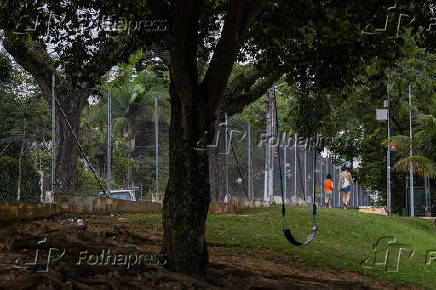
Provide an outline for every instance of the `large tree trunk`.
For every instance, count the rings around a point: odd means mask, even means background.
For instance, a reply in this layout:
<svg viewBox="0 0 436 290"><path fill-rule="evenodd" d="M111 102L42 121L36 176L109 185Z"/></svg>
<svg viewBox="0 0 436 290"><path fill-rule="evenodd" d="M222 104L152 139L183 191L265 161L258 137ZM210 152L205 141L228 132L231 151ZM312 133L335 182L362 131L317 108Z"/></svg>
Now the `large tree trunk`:
<svg viewBox="0 0 436 290"><path fill-rule="evenodd" d="M215 131L216 113L224 98L224 92L237 57L243 36L268 1L264 0L249 0L229 1L222 31L207 70L200 84L197 59L200 40L199 33L201 14L205 7L203 1L192 1L169 1L167 6L166 1L148 1L153 14L168 19L169 26L166 39L170 56L170 70L171 120L169 142L169 179L165 194L163 208L163 225L164 231L163 252L168 254L168 266L170 270L191 273L199 273L207 270L208 255L205 237L205 227L210 201L209 166L209 153L207 147L198 151L198 144L211 144Z"/></svg>
<svg viewBox="0 0 436 290"><path fill-rule="evenodd" d="M77 180L77 168L78 146L73 134L78 137L78 133L80 125L80 116L90 93L88 89L73 88L64 80L59 80L60 82L56 87L56 98L60 101L56 105L56 171L55 175L56 191L74 193ZM71 126L73 130L69 128L68 121ZM62 111L66 114L65 118Z"/></svg>
<svg viewBox="0 0 436 290"><path fill-rule="evenodd" d="M191 107L183 106L181 101L175 90L171 90L171 121L169 141L170 148L169 153L169 178L163 202L163 219L164 237L163 252L168 255L168 266L172 271L194 273L206 271L208 262L208 255L205 237L205 229L208 210L210 203L209 170L209 163L207 146L202 150L195 149L200 144L210 144L214 131L214 121L215 117L208 114L207 105L203 104L201 97L193 96L192 100L196 105Z"/></svg>

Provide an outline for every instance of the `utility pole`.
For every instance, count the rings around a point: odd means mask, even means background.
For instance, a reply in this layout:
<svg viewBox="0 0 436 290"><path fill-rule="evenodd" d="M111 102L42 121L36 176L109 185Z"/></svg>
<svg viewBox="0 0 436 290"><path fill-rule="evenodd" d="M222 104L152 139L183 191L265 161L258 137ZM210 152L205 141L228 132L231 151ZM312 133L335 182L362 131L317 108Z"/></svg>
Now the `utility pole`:
<svg viewBox="0 0 436 290"><path fill-rule="evenodd" d="M264 193L264 201L270 201L272 197L273 187L273 167L272 148L273 126L273 99L272 95L273 93L273 89L269 89L267 94L266 109L267 109L266 126L267 131L266 134L267 135L265 163L265 170Z"/></svg>
<svg viewBox="0 0 436 290"><path fill-rule="evenodd" d="M52 76L52 89L51 98L52 124L52 141L52 148L51 175L51 190L53 194L55 190L56 179L55 181L56 157L56 124L55 120L56 116L55 111L55 73L53 73Z"/></svg>
<svg viewBox="0 0 436 290"><path fill-rule="evenodd" d="M410 183L410 216L414 217L414 189L413 170L413 166L411 161L410 163L410 179L409 177ZM414 156L413 155L412 148L412 112L411 91L411 87L409 84L409 128L410 148L410 157Z"/></svg>
<svg viewBox="0 0 436 290"><path fill-rule="evenodd" d="M390 168L391 170L390 159L390 152L391 150L390 143L387 150L387 210L388 216L391 212L391 175ZM388 139L389 141L391 137L390 134L390 101L389 82L389 78L388 76L387 87L387 99L388 97L387 104L387 131Z"/></svg>
<svg viewBox="0 0 436 290"><path fill-rule="evenodd" d="M107 109L107 156L107 195L109 195L111 190L111 181L112 177L111 172L111 150L112 152L111 143L111 113L112 109L111 102L111 96L110 92L107 96L108 100Z"/></svg>

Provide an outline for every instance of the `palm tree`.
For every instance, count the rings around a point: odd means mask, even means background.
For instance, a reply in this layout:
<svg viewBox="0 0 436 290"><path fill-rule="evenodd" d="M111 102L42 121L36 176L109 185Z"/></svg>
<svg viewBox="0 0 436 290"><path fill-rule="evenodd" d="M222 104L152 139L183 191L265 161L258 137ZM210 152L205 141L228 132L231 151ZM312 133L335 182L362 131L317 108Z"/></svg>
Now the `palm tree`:
<svg viewBox="0 0 436 290"><path fill-rule="evenodd" d="M422 176L428 176L432 178L436 178L436 117L430 114L428 115L420 114L416 119L416 128L413 134L413 138L411 141L409 137L401 135L392 137L390 142L397 144L397 150L401 157L401 159L394 166L394 168L402 172L408 172L411 164L412 164L415 173ZM409 156L410 144L412 145L413 153L412 157Z"/></svg>
<svg viewBox="0 0 436 290"><path fill-rule="evenodd" d="M120 65L121 69L117 77L111 82L103 85L103 90L112 95L112 116L114 123L114 132L126 141L128 145L128 158L129 162L126 172L126 186L130 186L132 182L132 158L135 147L135 141L138 122L142 120L153 120L154 96L164 101L164 118L169 120L168 100L168 90L165 85L165 80L158 77L152 69L152 65L150 65L136 75L135 72L134 64ZM103 111L105 106L101 106Z"/></svg>
<svg viewBox="0 0 436 290"><path fill-rule="evenodd" d="M129 163L132 159L132 155L135 148L135 141L137 126L137 122L142 118L148 116L147 112L149 108L147 105L145 90L144 86L140 84L136 84L134 85L126 85L114 87L110 90L113 100L113 110L114 128L115 132L119 132L121 136L128 143L128 157ZM127 186L131 186L131 163L128 166L126 178Z"/></svg>

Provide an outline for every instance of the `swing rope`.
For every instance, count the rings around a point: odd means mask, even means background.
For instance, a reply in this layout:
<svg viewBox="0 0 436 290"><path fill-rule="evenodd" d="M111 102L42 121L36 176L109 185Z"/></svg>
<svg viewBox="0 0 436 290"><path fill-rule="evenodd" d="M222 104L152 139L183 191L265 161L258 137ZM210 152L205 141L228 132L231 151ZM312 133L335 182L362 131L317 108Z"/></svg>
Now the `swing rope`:
<svg viewBox="0 0 436 290"><path fill-rule="evenodd" d="M248 192L246 185L245 180L242 173L242 170L235 151L233 145L233 143L231 139L231 135L227 132L228 138L229 136L229 141L232 151L234 157L237 164L238 171L243 184L244 190L247 197L249 197Z"/></svg>
<svg viewBox="0 0 436 290"><path fill-rule="evenodd" d="M315 137L314 154L314 158L312 163L313 165L313 172L315 173L316 169L317 152L318 134L318 124L319 120L318 118L319 96L319 34L318 23L317 21L315 26L316 32L315 55L315 83L316 95L315 104L314 133ZM312 199L313 205L313 225L316 226L316 221L317 207L316 202L315 185L313 188L313 201ZM313 175L314 184L315 184L316 178L316 174Z"/></svg>
<svg viewBox="0 0 436 290"><path fill-rule="evenodd" d="M84 150L79 141L73 129L71 124L68 119L57 97L55 97L55 100L69 129L71 133L74 138L77 145L78 145L79 149L85 160L88 166L91 170L94 176L98 183L100 188L104 193L108 198L108 193L104 187L103 186L101 181L98 177L87 156L84 151Z"/></svg>
<svg viewBox="0 0 436 290"><path fill-rule="evenodd" d="M312 212L313 216L312 225L309 235L304 243L297 241L293 236L289 228L286 218L286 212L285 199L283 185L283 179L281 167L279 165L280 184L282 204L281 206L282 212L283 231L284 235L289 242L295 246L301 246L310 243L314 238L316 234L318 227L316 223L317 206L315 200L315 188L313 191L313 197ZM315 63L315 75L316 91L315 114L315 118L314 122L315 124L315 134L316 140L318 137L318 110L319 88L319 75L318 71L319 63L319 40L318 27L316 24ZM279 130L278 113L274 82L274 72L273 49L271 49L270 55L271 59L272 77L272 84L273 82L272 92L274 105L276 126L276 135L279 136ZM313 169L313 173L316 168L316 147L314 152ZM281 165L281 157L280 150L278 150L278 161Z"/></svg>

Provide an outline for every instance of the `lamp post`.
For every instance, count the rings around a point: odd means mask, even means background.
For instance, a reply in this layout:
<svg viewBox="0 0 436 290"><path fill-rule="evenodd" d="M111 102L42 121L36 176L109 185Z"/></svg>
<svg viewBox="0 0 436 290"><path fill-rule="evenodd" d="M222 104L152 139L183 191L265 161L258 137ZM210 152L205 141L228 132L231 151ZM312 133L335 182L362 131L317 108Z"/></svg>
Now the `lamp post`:
<svg viewBox="0 0 436 290"><path fill-rule="evenodd" d="M386 120L387 126L387 135L388 141L390 138L390 101L389 82L389 78L388 76L387 83L387 100L385 100L384 105L384 109L377 109L376 112L376 117L377 121L385 122ZM391 195L390 166L390 156L391 146L389 145L387 149L387 156L386 160L387 174L386 178L387 188L387 194L386 205L387 213L390 214L391 210Z"/></svg>

